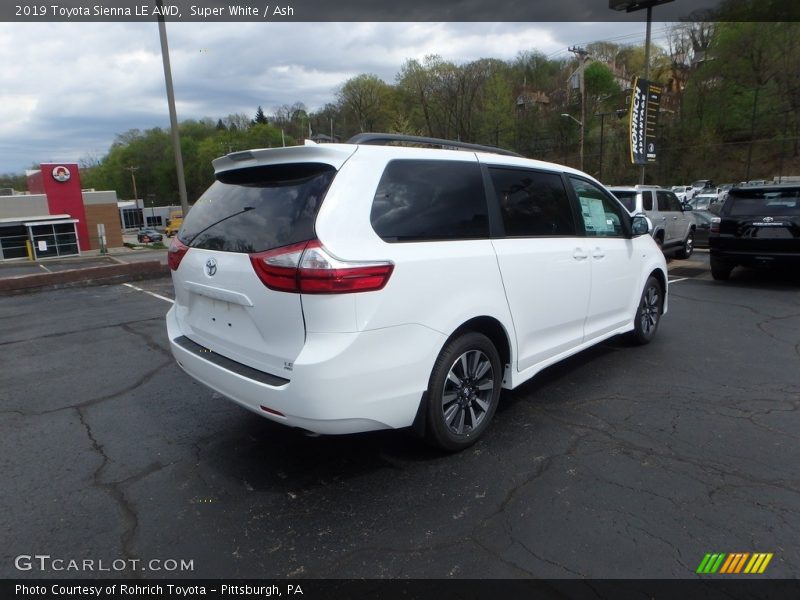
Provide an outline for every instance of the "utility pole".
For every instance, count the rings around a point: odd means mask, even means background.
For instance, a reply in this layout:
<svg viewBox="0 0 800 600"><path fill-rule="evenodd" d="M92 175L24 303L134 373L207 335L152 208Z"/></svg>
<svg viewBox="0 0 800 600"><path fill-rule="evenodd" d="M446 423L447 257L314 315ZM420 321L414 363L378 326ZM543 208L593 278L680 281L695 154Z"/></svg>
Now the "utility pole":
<svg viewBox="0 0 800 600"><path fill-rule="evenodd" d="M134 201L138 201L138 197L135 177L134 173L140 168L137 166L129 166L122 169L130 171L131 175L133 192L133 197Z"/></svg>
<svg viewBox="0 0 800 600"><path fill-rule="evenodd" d="M584 159L585 129L586 118L585 109L585 67L589 54L583 47L571 46L568 50L576 55L580 63L580 72L579 79L581 99L580 139L580 151L579 170L584 171Z"/></svg>

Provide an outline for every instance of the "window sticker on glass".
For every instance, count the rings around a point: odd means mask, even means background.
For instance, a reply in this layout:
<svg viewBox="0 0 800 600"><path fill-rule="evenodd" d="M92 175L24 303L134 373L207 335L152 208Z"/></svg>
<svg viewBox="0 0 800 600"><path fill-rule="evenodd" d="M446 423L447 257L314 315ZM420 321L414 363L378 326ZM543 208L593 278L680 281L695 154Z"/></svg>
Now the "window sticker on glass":
<svg viewBox="0 0 800 600"><path fill-rule="evenodd" d="M610 232L614 230L614 222L608 219L604 209L603 200L594 198L580 197L580 201L585 225L587 232L601 233L602 232Z"/></svg>

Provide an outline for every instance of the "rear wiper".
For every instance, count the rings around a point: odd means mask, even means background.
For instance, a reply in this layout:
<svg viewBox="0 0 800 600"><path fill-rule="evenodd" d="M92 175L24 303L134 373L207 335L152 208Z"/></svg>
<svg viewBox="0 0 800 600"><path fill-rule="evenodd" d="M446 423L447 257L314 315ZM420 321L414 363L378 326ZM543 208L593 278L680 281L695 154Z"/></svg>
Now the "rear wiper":
<svg viewBox="0 0 800 600"><path fill-rule="evenodd" d="M190 239L186 240L185 244L189 245L200 235L204 232L213 227L226 220L244 213L254 209L255 207L250 206L246 206L240 210L214 222L210 224L191 237Z"/></svg>

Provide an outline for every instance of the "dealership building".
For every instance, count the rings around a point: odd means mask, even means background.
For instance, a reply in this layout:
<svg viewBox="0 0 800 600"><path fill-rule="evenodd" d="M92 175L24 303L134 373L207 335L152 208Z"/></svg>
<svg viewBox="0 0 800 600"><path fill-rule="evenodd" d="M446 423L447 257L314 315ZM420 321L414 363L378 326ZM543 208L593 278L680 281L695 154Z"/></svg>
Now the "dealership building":
<svg viewBox="0 0 800 600"><path fill-rule="evenodd" d="M27 172L28 192L16 192L10 189L0 190L0 260L27 259L41 259L79 255L83 251L123 246L122 233L116 191L82 190L78 165L73 163L41 163L40 169Z"/></svg>

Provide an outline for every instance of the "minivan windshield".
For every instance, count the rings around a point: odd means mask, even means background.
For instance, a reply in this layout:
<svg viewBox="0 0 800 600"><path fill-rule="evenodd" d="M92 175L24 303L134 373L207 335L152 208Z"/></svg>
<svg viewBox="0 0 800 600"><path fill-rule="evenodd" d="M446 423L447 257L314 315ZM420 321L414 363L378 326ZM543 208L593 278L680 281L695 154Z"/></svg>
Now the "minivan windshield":
<svg viewBox="0 0 800 600"><path fill-rule="evenodd" d="M185 218L178 237L186 246L215 250L246 253L260 252L314 238L314 222L326 192L337 171L330 165L311 163L273 165L249 168L220 174L217 181L204 193Z"/></svg>

